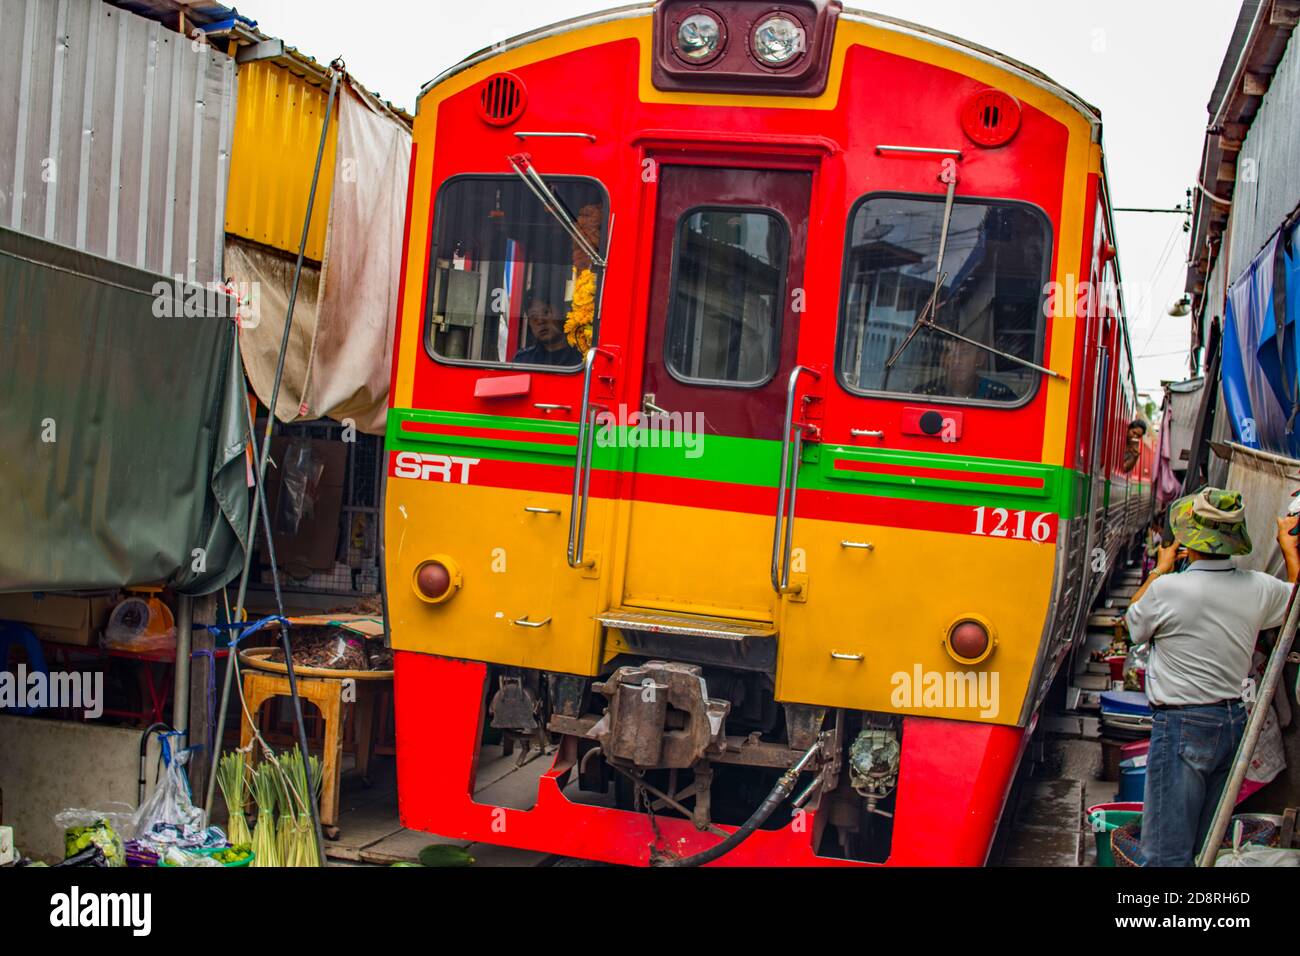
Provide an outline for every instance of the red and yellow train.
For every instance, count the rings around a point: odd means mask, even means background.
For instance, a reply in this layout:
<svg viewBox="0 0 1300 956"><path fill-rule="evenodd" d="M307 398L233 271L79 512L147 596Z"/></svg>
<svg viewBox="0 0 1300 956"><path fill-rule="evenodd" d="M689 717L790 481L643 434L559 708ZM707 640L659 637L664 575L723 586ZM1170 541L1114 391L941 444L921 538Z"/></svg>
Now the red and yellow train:
<svg viewBox="0 0 1300 956"><path fill-rule="evenodd" d="M1125 472L1126 426L1137 410L1096 111L1034 69L944 33L818 0L659 0L557 24L473 55L423 89L415 125L406 246L387 438L386 570L396 674L399 794L404 825L450 836L623 864L983 864L1036 715L1110 566L1146 519L1150 458ZM555 752L524 804L502 807L476 792L479 755L489 735Z"/></svg>

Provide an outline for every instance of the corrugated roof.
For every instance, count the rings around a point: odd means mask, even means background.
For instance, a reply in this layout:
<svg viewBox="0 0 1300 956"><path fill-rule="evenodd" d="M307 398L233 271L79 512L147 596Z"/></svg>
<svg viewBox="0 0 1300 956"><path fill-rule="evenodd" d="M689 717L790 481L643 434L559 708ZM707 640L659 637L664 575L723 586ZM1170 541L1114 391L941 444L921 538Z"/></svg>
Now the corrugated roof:
<svg viewBox="0 0 1300 956"><path fill-rule="evenodd" d="M198 27L205 28L213 24L231 20L238 20L254 28L257 22L239 14L237 9L211 0L103 0L108 3L149 19L164 23L175 30L179 17L183 13L187 21Z"/></svg>
<svg viewBox="0 0 1300 956"><path fill-rule="evenodd" d="M10 228L166 276L177 274L202 283L220 278L228 160L235 112L235 63L221 51L192 43L154 21L90 0L0 0L0 219Z"/></svg>

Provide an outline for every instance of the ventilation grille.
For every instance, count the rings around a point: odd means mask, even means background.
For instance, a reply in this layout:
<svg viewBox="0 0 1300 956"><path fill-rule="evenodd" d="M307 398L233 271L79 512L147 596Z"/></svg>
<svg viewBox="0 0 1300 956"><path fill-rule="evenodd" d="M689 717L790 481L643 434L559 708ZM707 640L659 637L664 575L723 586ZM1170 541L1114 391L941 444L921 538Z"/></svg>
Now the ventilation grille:
<svg viewBox="0 0 1300 956"><path fill-rule="evenodd" d="M523 83L514 74L500 73L492 76L483 82L479 91L479 115L486 123L497 126L507 125L517 120L522 114L526 106L527 92Z"/></svg>
<svg viewBox="0 0 1300 956"><path fill-rule="evenodd" d="M985 147L997 147L1008 143L1018 132L1021 122L1021 110L1018 102L1008 94L995 90L985 90L974 95L966 103L962 112L962 126L967 136L978 145Z"/></svg>

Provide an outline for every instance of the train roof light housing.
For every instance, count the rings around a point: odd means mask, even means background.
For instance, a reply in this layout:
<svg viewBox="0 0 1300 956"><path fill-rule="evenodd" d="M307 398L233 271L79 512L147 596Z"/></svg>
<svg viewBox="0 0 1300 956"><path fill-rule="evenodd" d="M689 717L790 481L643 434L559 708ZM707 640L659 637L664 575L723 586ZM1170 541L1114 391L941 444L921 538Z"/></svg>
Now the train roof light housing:
<svg viewBox="0 0 1300 956"><path fill-rule="evenodd" d="M682 19L676 30L674 51L684 62L694 66L704 65L716 59L725 46L727 35L725 23L720 16L705 8L698 8Z"/></svg>
<svg viewBox="0 0 1300 956"><path fill-rule="evenodd" d="M760 21L755 27L751 36L751 50L759 63L768 68L781 69L787 68L803 56L807 48L806 32L801 24L790 15L776 13Z"/></svg>
<svg viewBox="0 0 1300 956"><path fill-rule="evenodd" d="M1014 97L996 89L985 89L974 94L966 100L961 113L961 124L966 135L979 146L986 148L995 148L1008 144L1020 130L1022 115L1020 104Z"/></svg>
<svg viewBox="0 0 1300 956"><path fill-rule="evenodd" d="M841 10L841 0L656 0L653 15L653 41L651 80L656 89L672 92L700 92L807 97L820 96L828 87L836 26Z"/></svg>

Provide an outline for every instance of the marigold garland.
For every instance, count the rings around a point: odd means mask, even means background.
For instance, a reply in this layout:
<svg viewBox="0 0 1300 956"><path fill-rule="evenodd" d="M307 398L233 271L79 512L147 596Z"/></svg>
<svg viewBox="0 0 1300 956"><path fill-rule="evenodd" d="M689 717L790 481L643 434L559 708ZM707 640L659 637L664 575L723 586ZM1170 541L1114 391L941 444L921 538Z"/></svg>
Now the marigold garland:
<svg viewBox="0 0 1300 956"><path fill-rule="evenodd" d="M572 303L563 329L569 343L584 354L590 349L592 342L593 326L595 313L596 277L592 269L584 269L575 280Z"/></svg>

